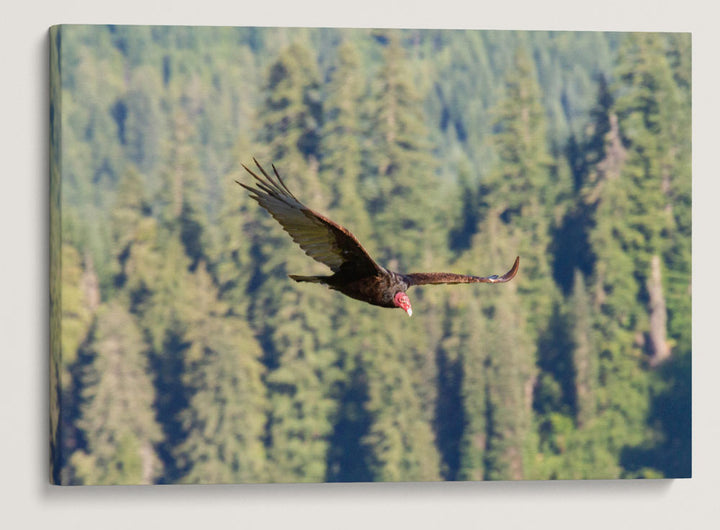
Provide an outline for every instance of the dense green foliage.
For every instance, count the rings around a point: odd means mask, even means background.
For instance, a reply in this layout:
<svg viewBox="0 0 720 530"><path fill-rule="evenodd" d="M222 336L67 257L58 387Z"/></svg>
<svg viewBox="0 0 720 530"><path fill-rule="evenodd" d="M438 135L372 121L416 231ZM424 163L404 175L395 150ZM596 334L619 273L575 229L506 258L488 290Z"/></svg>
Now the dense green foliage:
<svg viewBox="0 0 720 530"><path fill-rule="evenodd" d="M53 480L64 483L197 483L679 477L690 476L691 252L690 40L689 35L455 31L66 26L53 33L51 105L53 220L52 250L53 364ZM510 284L419 288L411 291L415 316L362 304L318 286L291 282L286 275L323 273L233 180L249 178L241 167L253 158L275 165L301 200L351 229L382 265L406 272L440 270L478 274L502 273L520 255L520 275Z"/></svg>

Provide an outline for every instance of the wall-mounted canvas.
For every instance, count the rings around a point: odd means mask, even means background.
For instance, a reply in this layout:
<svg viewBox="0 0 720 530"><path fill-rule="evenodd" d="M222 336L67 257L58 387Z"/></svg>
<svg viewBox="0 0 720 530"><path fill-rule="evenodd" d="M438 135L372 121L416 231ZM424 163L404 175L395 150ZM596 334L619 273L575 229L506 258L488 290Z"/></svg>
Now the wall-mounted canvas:
<svg viewBox="0 0 720 530"><path fill-rule="evenodd" d="M639 33L64 25L50 29L51 350L50 433L51 482L68 485L123 484L526 480L690 477L691 464L691 36L678 33Z"/></svg>

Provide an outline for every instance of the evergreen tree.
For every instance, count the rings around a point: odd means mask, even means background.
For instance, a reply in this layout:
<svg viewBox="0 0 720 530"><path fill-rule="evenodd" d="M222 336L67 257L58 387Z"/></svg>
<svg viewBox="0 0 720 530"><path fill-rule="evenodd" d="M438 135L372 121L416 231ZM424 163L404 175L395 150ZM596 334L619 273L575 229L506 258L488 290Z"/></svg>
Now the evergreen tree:
<svg viewBox="0 0 720 530"><path fill-rule="evenodd" d="M63 386L70 384L68 369L77 361L78 351L89 333L95 312L99 304L99 295L96 275L93 270L91 258L87 257L85 267L77 250L69 244L63 244L62 249L62 260L63 264L61 280L62 290L62 350Z"/></svg>
<svg viewBox="0 0 720 530"><path fill-rule="evenodd" d="M61 113L63 127L61 168L63 181L68 183L63 194L67 204L81 207L85 215L106 205L103 194L109 183L116 181L123 168L122 138L118 134L116 105L125 95L126 90L122 55L114 48L108 35L104 32L94 32L88 27L78 27L76 31L63 31L61 48L62 104L57 111Z"/></svg>
<svg viewBox="0 0 720 530"><path fill-rule="evenodd" d="M489 139L492 131L492 121L490 113L498 87L498 77L494 71L484 32L468 31L449 32L439 31L427 40L428 47L426 60L434 70L427 75L436 85L436 97L429 97L427 104L433 125L444 132L446 146L441 145L443 154L440 158L451 161L449 166L455 169L452 162L466 160L479 172L492 161L492 152ZM480 175L471 175L474 179ZM458 143L462 150L458 151ZM446 176L452 178L451 173Z"/></svg>
<svg viewBox="0 0 720 530"><path fill-rule="evenodd" d="M585 286L584 280L580 272L576 271L573 292L571 300L571 318L570 322L573 344L573 356L575 395L575 416L578 427L581 428L589 424L596 413L597 361L595 357L595 344L590 299Z"/></svg>
<svg viewBox="0 0 720 530"><path fill-rule="evenodd" d="M153 405L156 393L148 374L148 362L146 349L139 328L129 313L117 303L112 303L99 311L97 325L90 348L91 358L82 376L83 389L82 394L81 417L78 423L85 440L85 448L75 452L70 460L75 480L84 484L151 484L160 476L161 464L154 446L162 439L161 429L155 419Z"/></svg>
<svg viewBox="0 0 720 530"><path fill-rule="evenodd" d="M553 161L548 152L544 109L540 97L540 89L536 79L532 62L523 49L516 51L514 68L507 74L504 97L494 110L495 122L494 144L499 158L494 169L482 185L481 193L488 196L488 202L492 204L491 211L486 210L486 216L497 215L516 235L515 252L522 257L523 276L518 288L523 302L528 309L529 323L536 334L544 327L551 313L553 294L546 291L552 286L548 253L555 201L561 186L553 169Z"/></svg>
<svg viewBox="0 0 720 530"><path fill-rule="evenodd" d="M151 216L151 208L142 175L131 168L121 179L111 217L111 234L114 252L112 269L113 273L113 289L121 292L117 295L128 297L127 305L134 312L142 312L149 296L155 289L162 258L158 248L158 225L156 219Z"/></svg>
<svg viewBox="0 0 720 530"><path fill-rule="evenodd" d="M366 241L371 233L370 223L362 196L361 180L364 168L363 160L364 154L363 143L367 134L364 129L363 102L366 96L365 80L362 75L360 59L356 47L349 41L344 41L338 49L338 64L332 73L327 88L327 97L325 103L325 117L321 144L323 155L321 169L323 179L331 190L330 211L333 217L342 218L342 224L359 236L364 233Z"/></svg>
<svg viewBox="0 0 720 530"><path fill-rule="evenodd" d="M205 183L194 154L196 129L187 112L181 108L173 113L173 142L167 150L159 171L161 187L150 194L147 200L154 208L144 205L144 196L130 180L128 194L130 205L118 209L114 217L122 232L129 235L130 247L118 256L123 269L121 285L130 297L130 306L141 318L141 324L151 346L150 358L157 395L155 410L165 435L157 450L164 463L163 482L173 482L179 479L183 471L174 457L175 448L183 441L187 433L183 430L179 415L188 405L189 391L182 377L184 370L184 353L192 345L188 335L192 272L205 257L207 244L205 240L208 225L205 204ZM132 205L133 196L140 199L140 205ZM127 229L137 222L135 231Z"/></svg>
<svg viewBox="0 0 720 530"><path fill-rule="evenodd" d="M253 276L252 236L250 228L254 220L256 203L250 203L234 180L240 181L248 175L237 163L238 167L233 167L224 187L223 197L214 229L206 233L204 243L209 262L214 264L210 269L219 290L219 297L229 304L231 313L246 317L250 300L247 295Z"/></svg>
<svg viewBox="0 0 720 530"><path fill-rule="evenodd" d="M153 175L160 161L164 130L160 107L161 103L158 95L162 93L159 75L156 69L148 65L140 67L134 70L125 99L117 104L114 110L117 117L119 137L125 147L128 159L145 175Z"/></svg>
<svg viewBox="0 0 720 530"><path fill-rule="evenodd" d="M162 205L159 212L164 225L171 231L177 231L187 255L191 259L190 268L194 270L201 259L206 259L207 252L205 239L212 240L207 220L206 183L196 156L197 130L189 114L183 110L177 110L173 117L173 140L168 150L161 178L162 183L156 202Z"/></svg>
<svg viewBox="0 0 720 530"><path fill-rule="evenodd" d="M628 229L624 231L621 245L635 256L634 267L640 281L639 293L646 302L646 310L653 322L663 322L666 310L664 300L667 287L657 283L654 289L650 287L653 280L653 262L662 265L655 275L662 275L662 269L668 267L673 275L689 279L690 225L686 216L690 208L690 182L689 93L683 75L672 64L681 62L682 48L660 35L631 34L621 51L623 59L617 71L622 88L616 104L616 110L628 157L621 181L629 200L627 211ZM666 329L656 330L648 336L651 355L660 360L668 355L669 347L666 343ZM683 307L680 312L671 311L671 318L683 319L688 310L686 290L689 283L675 280L671 296Z"/></svg>
<svg viewBox="0 0 720 530"><path fill-rule="evenodd" d="M559 193L559 187L547 149L545 115L532 63L523 50L515 54L514 68L507 74L504 95L494 110L495 122L494 144L497 152L497 163L479 189L479 211L470 211L479 218L478 232L467 255L472 257L473 267L485 270L501 270L512 258L509 252L521 255L522 273L515 284L483 294L482 303L484 338L480 344L471 344L466 355L463 396L469 421L463 437L461 475L467 478L516 479L532 476L529 454L535 442L532 433L532 388L537 385L536 392L555 391L562 374L555 374L552 359L559 359L554 339L546 340L544 351L540 337L552 335L552 302L556 294L550 274L549 250L553 205ZM548 359L539 375L535 374L535 356L537 347L541 359Z"/></svg>
<svg viewBox="0 0 720 530"><path fill-rule="evenodd" d="M62 247L62 269L59 281L62 294L61 301L61 332L59 336L60 361L57 365L57 382L58 428L62 434L54 448L57 451L55 465L56 480L65 484L69 481L67 462L68 458L77 447L78 437L76 421L78 416L80 381L78 381L78 373L82 366L82 353L91 333L100 300L98 281L92 265L92 260L88 255L83 263L77 250L66 242Z"/></svg>
<svg viewBox="0 0 720 530"><path fill-rule="evenodd" d="M371 467L372 447L366 443L372 421L371 415L368 409L369 389L374 373L368 371L370 367L363 352L367 349L366 331L371 328L374 316L365 308L351 300L341 297L335 297L332 306L328 311L333 315L332 324L335 340L334 347L337 358L337 368L339 372L335 383L331 388L331 396L339 403L332 417L333 429L328 441L326 481L330 482L373 481L373 475Z"/></svg>
<svg viewBox="0 0 720 530"><path fill-rule="evenodd" d="M373 151L368 155L368 166L360 183L373 223L377 259L390 268L431 267L435 251L440 253L445 236L439 228L440 202L439 195L429 196L435 179L433 172L420 98L409 81L409 71L398 32L389 32L383 54L383 65L376 79L377 102L368 111ZM360 347L362 373L367 374L367 400L363 406L370 419L362 444L368 452L369 468L375 480L438 480L440 465L433 429L436 393L436 376L435 351L441 336L438 303L420 290L414 294L419 304L424 306L424 323L402 319L402 315L393 314L378 327L378 311L372 312L372 319L363 320L362 333L368 338Z"/></svg>
<svg viewBox="0 0 720 530"><path fill-rule="evenodd" d="M317 67L307 49L299 44L293 44L281 52L280 56L270 67L265 88L267 95L263 103L261 118L263 124L260 139L270 145L268 154L272 160L283 161L286 173L299 175L311 159L316 164L322 124L322 105Z"/></svg>
<svg viewBox="0 0 720 530"><path fill-rule="evenodd" d="M619 126L628 153L620 184L628 198L626 209L627 229L621 234L620 245L634 257L632 265L636 281L634 306L639 316L632 324L643 339L641 345L643 352L649 355L651 364L656 365L674 355L689 357L688 325L682 326L685 332L675 336L683 342L683 350L672 352L675 341L670 334L679 329L672 321L688 323L690 272L690 225L686 216L690 210L690 182L689 87L682 57L687 51L681 38L670 38L660 35L631 34L625 41L618 73L621 93L616 104ZM659 416L660 426L681 425L672 411L665 409ZM644 473L642 459L623 458L624 467L636 473ZM663 462L668 458L659 451L654 462L645 461L644 468L668 468ZM685 477L689 472L689 458L684 458L685 469L674 468L673 472ZM674 387L678 392L679 402L685 402L686 389L679 385ZM649 438L637 445L646 447L656 442ZM662 280L666 273L674 277L672 283ZM660 437L673 438L674 434L661 432ZM658 412L650 410L651 417Z"/></svg>
<svg viewBox="0 0 720 530"><path fill-rule="evenodd" d="M460 404L454 411L459 417L448 423L439 433L440 448L443 454L447 472L453 473L454 467L451 462L457 462L455 476L461 480L483 480L485 472L484 458L487 447L487 358L485 352L479 347L489 330L489 323L482 313L479 298L467 292L458 291L448 301L447 320L448 324L447 335L442 344L443 355L451 359L454 352L460 371L458 385ZM440 435L444 431L456 435L445 440ZM450 419L446 410L444 419L446 423Z"/></svg>
<svg viewBox="0 0 720 530"><path fill-rule="evenodd" d="M186 332L183 338L190 344L184 353L183 376L190 395L188 408L179 413L186 436L182 444L175 448L174 454L180 468L187 470L181 481L197 483L236 483L259 482L266 480L264 436L267 403L261 378L260 349L246 323L238 317L228 315L228 308L217 300L217 293L202 263L192 275L186 289Z"/></svg>
<svg viewBox="0 0 720 530"><path fill-rule="evenodd" d="M376 96L375 107L371 112L370 126L373 133L372 155L370 159L371 168L363 182L370 213L373 217L376 230L374 236L379 251L378 260L392 268L406 270L428 264L429 254L440 248L442 240L436 223L442 218L441 197L437 190L438 184L434 175L434 162L430 153L431 147L422 112L422 99L413 85L398 32L387 32L388 43L383 52L383 64L375 83L374 92Z"/></svg>
<svg viewBox="0 0 720 530"><path fill-rule="evenodd" d="M331 324L327 311L331 294L325 290L308 288L289 283L288 272L302 270L312 265L268 214L255 208L257 219L252 252L255 259L254 283L249 286L253 296L250 309L256 332L263 335L264 360L269 369L265 379L270 407L268 434L269 481L321 481L325 476L326 454L334 404L329 395L334 375L330 367L335 363L335 355L331 347ZM321 122L318 72L307 50L296 44L284 50L269 69L266 100L259 116L263 123L260 139L267 144L273 161L286 178L291 189L303 189L303 200L322 210L328 201L317 175L317 152Z"/></svg>
<svg viewBox="0 0 720 530"><path fill-rule="evenodd" d="M601 154L590 167L583 196L593 209L593 222L588 238L596 259L593 272L593 301L596 312L598 364L597 408L598 418L593 423L603 430L594 443L618 459L625 447L645 446L658 435L645 427L650 411L648 404L654 383L645 363L648 358L654 362L668 355L668 346L661 258L667 255L669 241L683 241L677 222L688 204L683 200L673 201L673 191L689 172L680 153L684 151L681 131L685 129L682 94L674 80L664 38L659 35L633 34L628 36L621 50L621 60L618 68L617 99L607 110ZM621 464L636 473L645 473L627 459ZM675 157L668 156L668 151L674 151Z"/></svg>
<svg viewBox="0 0 720 530"><path fill-rule="evenodd" d="M507 288L496 295L496 301L493 306L493 320L492 331L482 346L487 359L485 366L488 383L486 387L486 427L487 439L484 457L485 473L484 477L488 479L525 479L528 453L531 449L529 435L531 427L531 390L534 379L533 349L522 329L526 326L517 310L517 294Z"/></svg>
<svg viewBox="0 0 720 530"><path fill-rule="evenodd" d="M463 334L463 385L462 394L466 420L461 446L461 460L460 477L464 479L512 479L527 478L529 454L532 446L532 389L536 378L535 349L525 307L520 301L520 282L489 287L485 290L460 294L470 299L461 323L465 330ZM494 208L483 221L470 249L461 260L483 270L500 270L510 261L517 236L513 235L513 229L503 223Z"/></svg>
<svg viewBox="0 0 720 530"><path fill-rule="evenodd" d="M331 71L324 104L325 114L321 142L323 156L320 176L330 193L329 216L339 222L368 243L368 250L373 253L373 244L370 240L371 224L363 199L361 180L365 166L363 143L367 137L364 107L366 92L366 81L361 68L361 58L355 43L347 39L338 46L337 63ZM338 373L330 394L339 404L332 417L333 429L329 439L326 481L370 481L373 477L369 467L370 450L363 442L368 433L371 419L367 410L369 377L362 355L363 347L362 338L373 317L360 303L334 294L327 312L332 316L333 341Z"/></svg>
<svg viewBox="0 0 720 530"><path fill-rule="evenodd" d="M419 358L420 348L418 338L422 341L426 336L417 326L413 329L416 341L408 340L412 332L401 328L403 321L397 322L405 315L393 314L391 319L378 322L376 314L373 322L363 329L364 337L362 362L369 379L366 408L372 420L362 444L369 450L369 465L374 481L417 481L438 480L440 476L440 461L432 429L433 409L426 406L422 395L418 388L421 379L428 387L434 386L434 378L421 378L423 365L432 368L430 360Z"/></svg>
<svg viewBox="0 0 720 530"><path fill-rule="evenodd" d="M151 347L150 360L157 396L154 406L165 436L163 442L159 444L158 451L164 463L163 483L174 482L179 479L182 471L173 457L173 449L183 441L185 433L182 428L179 415L188 405L188 390L184 383L182 376L184 368L184 353L190 344L186 337L188 322L187 286L192 284L192 276L189 270L190 261L185 252L177 232L160 231L158 237L162 242L162 246L158 251L161 257L152 291L146 297L145 303L139 309L143 330Z"/></svg>

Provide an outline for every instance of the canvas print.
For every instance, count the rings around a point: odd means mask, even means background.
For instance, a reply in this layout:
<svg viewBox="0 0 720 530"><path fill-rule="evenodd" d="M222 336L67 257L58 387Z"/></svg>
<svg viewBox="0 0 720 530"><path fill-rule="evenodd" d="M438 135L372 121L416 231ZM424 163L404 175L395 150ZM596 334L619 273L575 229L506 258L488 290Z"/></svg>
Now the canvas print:
<svg viewBox="0 0 720 530"><path fill-rule="evenodd" d="M63 25L50 29L50 440L51 482L64 485L179 484L678 478L691 476L691 35L682 33L657 33Z"/></svg>

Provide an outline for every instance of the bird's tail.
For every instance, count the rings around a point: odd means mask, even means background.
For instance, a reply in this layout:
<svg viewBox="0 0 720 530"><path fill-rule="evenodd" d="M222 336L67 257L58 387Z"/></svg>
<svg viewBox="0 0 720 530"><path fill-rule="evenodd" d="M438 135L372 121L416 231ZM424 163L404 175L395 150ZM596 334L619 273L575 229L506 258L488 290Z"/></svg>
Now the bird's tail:
<svg viewBox="0 0 720 530"><path fill-rule="evenodd" d="M319 276L309 276L289 275L289 277L297 282L325 283L327 277Z"/></svg>

